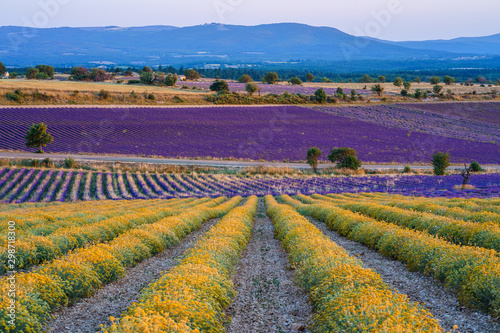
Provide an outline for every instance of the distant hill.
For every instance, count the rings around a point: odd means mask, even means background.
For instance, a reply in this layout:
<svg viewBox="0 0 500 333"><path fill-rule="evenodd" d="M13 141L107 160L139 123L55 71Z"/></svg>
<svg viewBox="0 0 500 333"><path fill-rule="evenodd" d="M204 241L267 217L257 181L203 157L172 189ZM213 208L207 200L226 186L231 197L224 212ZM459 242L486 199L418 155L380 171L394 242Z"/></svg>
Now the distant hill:
<svg viewBox="0 0 500 333"><path fill-rule="evenodd" d="M500 55L500 34L495 34L495 35L480 37L465 37L448 40L413 41L407 42L393 42L390 44L416 49L431 49L433 50L449 52L465 54L486 55Z"/></svg>
<svg viewBox="0 0 500 333"><path fill-rule="evenodd" d="M255 26L245 26L210 24L181 28L169 26L153 26L125 28L112 26L108 27L35 29L12 26L0 27L0 61L10 66L25 66L43 63L60 66L110 64L125 65L144 65L205 63L274 63L313 62L343 62L371 60L376 61L396 61L456 58L460 56L483 55L500 55L500 35L474 38L461 38L449 41L393 42L353 36L329 27L317 27L292 23L281 23Z"/></svg>

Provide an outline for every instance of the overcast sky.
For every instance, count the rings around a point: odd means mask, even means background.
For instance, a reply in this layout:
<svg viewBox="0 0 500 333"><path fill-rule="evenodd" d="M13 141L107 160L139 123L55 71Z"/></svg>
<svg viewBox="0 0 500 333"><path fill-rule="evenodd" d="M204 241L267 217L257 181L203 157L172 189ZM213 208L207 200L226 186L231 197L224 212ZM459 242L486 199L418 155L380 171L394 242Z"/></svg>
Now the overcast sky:
<svg viewBox="0 0 500 333"><path fill-rule="evenodd" d="M447 39L465 36L481 36L500 33L500 1L494 0L317 0L133 0L0 0L2 11L0 18L0 25L16 25L42 27L77 26L135 26L158 25L188 26L214 22L232 24L251 25L286 22L295 22L313 25L334 27L350 34L364 35L391 40Z"/></svg>

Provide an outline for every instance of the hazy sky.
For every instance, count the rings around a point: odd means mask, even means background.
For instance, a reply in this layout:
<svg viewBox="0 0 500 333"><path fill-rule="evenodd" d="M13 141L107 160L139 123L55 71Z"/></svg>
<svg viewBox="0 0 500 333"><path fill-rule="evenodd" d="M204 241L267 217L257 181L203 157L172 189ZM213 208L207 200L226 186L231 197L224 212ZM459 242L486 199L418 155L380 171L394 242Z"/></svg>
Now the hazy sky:
<svg viewBox="0 0 500 333"><path fill-rule="evenodd" d="M42 27L77 26L133 26L156 25L188 26L214 22L229 24L254 25L267 23L296 22L319 26L330 26L351 34L363 35L392 40L446 39L464 36L480 36L500 33L500 1L494 0L317 0L134 0L0 0L2 11L0 18L0 25L18 25Z"/></svg>

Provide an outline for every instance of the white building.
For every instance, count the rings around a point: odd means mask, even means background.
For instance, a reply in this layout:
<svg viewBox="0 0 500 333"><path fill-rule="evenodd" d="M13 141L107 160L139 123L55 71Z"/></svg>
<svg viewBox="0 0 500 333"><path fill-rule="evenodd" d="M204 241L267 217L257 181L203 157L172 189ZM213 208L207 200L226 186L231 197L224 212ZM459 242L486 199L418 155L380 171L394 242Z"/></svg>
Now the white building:
<svg viewBox="0 0 500 333"><path fill-rule="evenodd" d="M4 79L8 79L10 76L9 72L5 72L5 73L2 78Z"/></svg>

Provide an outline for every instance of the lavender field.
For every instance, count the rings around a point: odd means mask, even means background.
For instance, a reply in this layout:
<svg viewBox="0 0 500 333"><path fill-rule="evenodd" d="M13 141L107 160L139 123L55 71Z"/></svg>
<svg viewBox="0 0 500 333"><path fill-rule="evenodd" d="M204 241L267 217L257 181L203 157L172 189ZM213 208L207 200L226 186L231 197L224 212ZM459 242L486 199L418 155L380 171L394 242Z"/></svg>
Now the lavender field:
<svg viewBox="0 0 500 333"><path fill-rule="evenodd" d="M474 141L500 144L500 102L490 102L468 103L415 103L367 106L331 107L314 107L314 109L336 115L396 128L403 128L409 131L440 135Z"/></svg>
<svg viewBox="0 0 500 333"><path fill-rule="evenodd" d="M24 135L32 123L45 122L55 141L44 149L49 152L88 153L200 158L210 157L278 161L288 160L293 161L304 160L306 150L312 146L318 146L324 153L321 159L326 160L329 150L334 147L348 146L356 149L361 160L365 162L394 162L401 163L428 162L435 151L450 152L452 162L500 163L499 129L486 124L455 131L464 133L452 137L451 132L443 122L435 121L432 116L420 115L418 119L410 117L403 107L379 106L373 109L345 108L334 109L343 116L293 105L272 107L234 107L144 108L10 108L0 109L0 149L26 151Z"/></svg>
<svg viewBox="0 0 500 333"><path fill-rule="evenodd" d="M1 168L0 173L0 202L7 203L40 202L67 202L97 200L122 200L185 197L202 197L266 195L297 194L355 193L362 192L384 192L407 195L433 197L462 197L487 198L500 196L500 174L474 175L469 183L476 188L468 190L456 190L455 186L461 184L461 175L439 176L413 176L409 175L369 177L250 177L209 174L190 175L178 174L123 173L35 169L21 168Z"/></svg>

